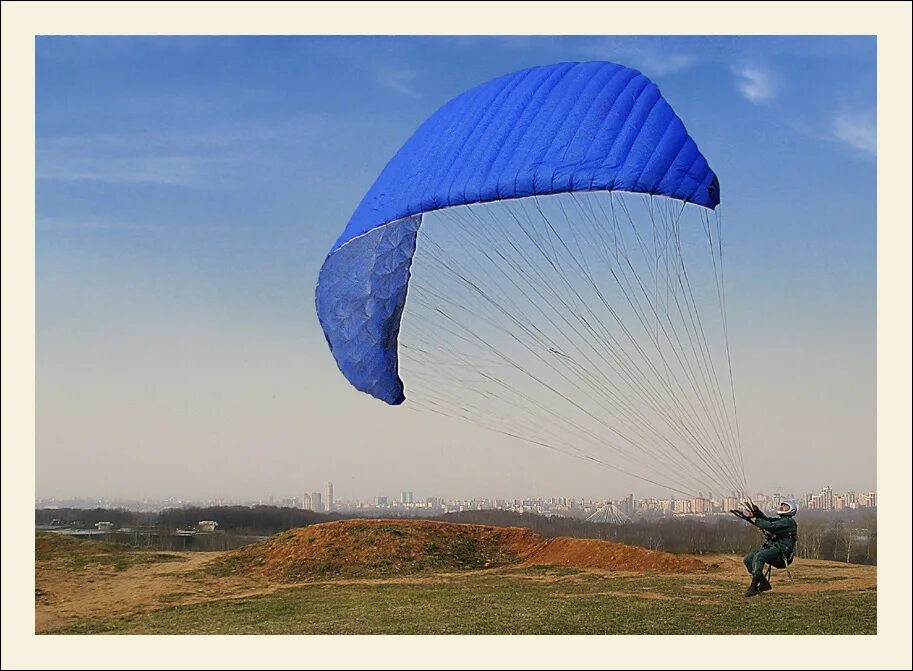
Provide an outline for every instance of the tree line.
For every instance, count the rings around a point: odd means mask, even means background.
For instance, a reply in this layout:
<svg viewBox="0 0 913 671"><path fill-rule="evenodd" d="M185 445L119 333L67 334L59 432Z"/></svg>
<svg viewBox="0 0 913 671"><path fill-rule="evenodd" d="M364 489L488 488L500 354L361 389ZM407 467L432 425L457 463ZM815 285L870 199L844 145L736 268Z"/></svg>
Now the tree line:
<svg viewBox="0 0 913 671"><path fill-rule="evenodd" d="M744 554L758 547L764 539L757 529L733 517L670 517L638 519L626 524L595 523L568 517L540 515L499 510L477 510L446 514L433 518L443 521L506 527L525 527L546 537L559 536L601 539L667 552L697 554ZM156 528L163 540L176 529L194 528L200 520L218 521L217 533L235 537L226 547L245 543L288 529L355 517L337 513L324 513L285 507L259 505L171 508L156 512L139 512L120 509L83 509L71 508L37 509L35 520L37 525L49 525L56 519L63 525L90 528L100 521L108 521L121 528ZM873 511L852 511L842 514L802 511L797 518L799 527L796 556L853 563L877 564L877 520ZM205 543L195 543L196 549L216 549L217 537Z"/></svg>
<svg viewBox="0 0 913 671"><path fill-rule="evenodd" d="M250 536L270 535L287 529L343 519L347 517L336 513L322 513L295 508L266 505L249 506L225 506L168 508L157 512L145 512L105 508L86 509L68 508L36 509L35 520L37 525L50 525L57 519L62 525L91 529L97 522L106 521L119 528L156 527L161 530L192 529L201 521L210 520L218 522L218 531Z"/></svg>

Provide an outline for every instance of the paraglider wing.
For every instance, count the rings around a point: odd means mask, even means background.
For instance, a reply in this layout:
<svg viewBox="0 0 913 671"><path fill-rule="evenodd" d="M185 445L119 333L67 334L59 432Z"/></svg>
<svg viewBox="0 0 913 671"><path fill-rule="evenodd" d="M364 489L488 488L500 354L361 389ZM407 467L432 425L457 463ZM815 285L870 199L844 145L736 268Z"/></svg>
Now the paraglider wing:
<svg viewBox="0 0 913 671"><path fill-rule="evenodd" d="M654 84L638 71L610 62L561 63L531 68L497 78L457 96L424 122L391 160L361 202L322 266L316 292L317 315L339 368L353 386L393 405L406 400L398 371L397 339L410 276L410 268L423 213L455 206L577 191L625 191L665 196L712 209L719 203L719 182L682 123Z"/></svg>

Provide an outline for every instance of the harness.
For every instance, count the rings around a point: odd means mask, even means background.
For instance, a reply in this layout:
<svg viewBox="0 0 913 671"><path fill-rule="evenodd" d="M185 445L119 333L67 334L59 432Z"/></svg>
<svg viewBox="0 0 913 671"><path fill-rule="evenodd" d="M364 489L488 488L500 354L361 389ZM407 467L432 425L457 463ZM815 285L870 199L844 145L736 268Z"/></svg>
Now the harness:
<svg viewBox="0 0 913 671"><path fill-rule="evenodd" d="M788 567L793 561L795 552L795 543L797 539L797 535L796 531L791 531L779 536L767 530L761 529L765 537L765 541L762 547L766 548L775 546L779 550L781 560L783 561L784 567ZM784 551L783 546L778 542L782 540L793 540L792 548L788 553ZM768 568L768 576L770 571Z"/></svg>
<svg viewBox="0 0 913 671"><path fill-rule="evenodd" d="M794 558L795 550L795 542L797 539L797 534L795 530L783 534L779 536L767 530L761 529L765 537L765 541L762 547L766 548L771 547L777 547L783 567L791 581L792 577L789 568ZM784 552L783 546L778 542L782 540L793 540L792 548L788 553ZM769 582L772 573L773 565L768 562L766 572L765 579Z"/></svg>

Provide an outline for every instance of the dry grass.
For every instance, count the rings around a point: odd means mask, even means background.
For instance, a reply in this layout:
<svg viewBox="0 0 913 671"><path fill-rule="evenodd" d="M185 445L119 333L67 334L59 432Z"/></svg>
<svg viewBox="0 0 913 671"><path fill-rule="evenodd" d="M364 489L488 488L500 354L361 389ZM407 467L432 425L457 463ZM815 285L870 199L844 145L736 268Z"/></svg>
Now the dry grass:
<svg viewBox="0 0 913 671"><path fill-rule="evenodd" d="M800 560L791 568L791 579L782 571L774 575L774 590L750 600L741 597L747 580L739 557L717 556L708 559L716 566L692 573L625 570L621 566L578 567L528 564L521 557L490 568L478 568L478 540L473 551L442 550L449 566L407 573L400 570L414 566L414 557L395 558L395 571L357 569L358 575L319 575L307 571L304 581L292 581L287 571L278 580L268 571L212 571L212 567L235 567L236 553L170 553L167 563L138 559L146 554L79 541L80 545L43 547L36 563L36 631L43 633L298 633L302 634L445 633L484 634L522 633L603 634L747 633L746 622L762 623L764 633L875 634L876 573L873 567ZM132 557L120 571L111 563L78 560L74 555ZM407 547L425 547L420 533ZM509 536L517 558L520 536ZM281 545L291 537L282 535L271 539ZM363 539L382 531L375 526Z"/></svg>

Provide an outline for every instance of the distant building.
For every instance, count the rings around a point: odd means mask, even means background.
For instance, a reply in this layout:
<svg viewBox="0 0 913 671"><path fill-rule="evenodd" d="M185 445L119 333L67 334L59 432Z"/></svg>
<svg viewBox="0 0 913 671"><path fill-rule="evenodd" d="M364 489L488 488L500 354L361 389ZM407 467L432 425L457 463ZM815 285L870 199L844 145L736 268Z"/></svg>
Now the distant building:
<svg viewBox="0 0 913 671"><path fill-rule="evenodd" d="M635 500L633 494L629 494L622 502L621 507L622 512L627 516L631 516L635 513L636 509L636 505Z"/></svg>
<svg viewBox="0 0 913 671"><path fill-rule="evenodd" d="M311 495L307 493L303 493L301 498L300 505L301 509L306 510L312 510Z"/></svg>
<svg viewBox="0 0 913 671"><path fill-rule="evenodd" d="M401 494L401 504L414 504L414 493L410 491L403 491Z"/></svg>
<svg viewBox="0 0 913 671"><path fill-rule="evenodd" d="M834 509L834 495L832 490L830 486L826 486L822 488L823 505L823 509L829 511Z"/></svg>
<svg viewBox="0 0 913 671"><path fill-rule="evenodd" d="M114 523L109 521L100 521L95 523L96 529L105 531L114 529Z"/></svg>
<svg viewBox="0 0 913 671"><path fill-rule="evenodd" d="M310 494L311 500L311 510L318 512L323 512L324 510L322 499L322 496L320 492L314 492Z"/></svg>
<svg viewBox="0 0 913 671"><path fill-rule="evenodd" d="M386 496L377 496L375 499L375 505L378 506L387 506L388 504L388 497Z"/></svg>
<svg viewBox="0 0 913 671"><path fill-rule="evenodd" d="M677 499L673 501L672 512L675 514L689 514L692 512L691 507L691 501L686 499Z"/></svg>
<svg viewBox="0 0 913 671"><path fill-rule="evenodd" d="M691 513L696 514L704 514L713 512L713 504L711 499L699 496L692 499L690 503L691 507Z"/></svg>
<svg viewBox="0 0 913 671"><path fill-rule="evenodd" d="M325 498L324 503L326 512L332 512L335 507L333 485L332 481L327 483L325 490Z"/></svg>
<svg viewBox="0 0 913 671"><path fill-rule="evenodd" d="M197 530L205 532L213 532L219 524L215 521L209 520L199 521L197 524Z"/></svg>
<svg viewBox="0 0 913 671"><path fill-rule="evenodd" d="M856 498L858 507L869 508L873 508L877 506L876 496L875 492L868 492L867 494L863 493L858 494Z"/></svg>
<svg viewBox="0 0 913 671"><path fill-rule="evenodd" d="M867 507L875 507L875 492L869 492L868 494L848 492L841 496L834 493L830 486L824 486L820 493L807 495L805 501L807 508L812 510L837 511Z"/></svg>

